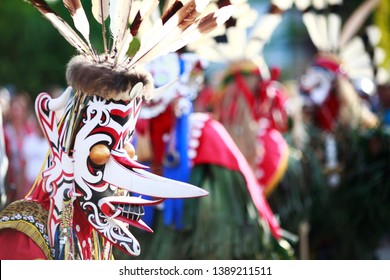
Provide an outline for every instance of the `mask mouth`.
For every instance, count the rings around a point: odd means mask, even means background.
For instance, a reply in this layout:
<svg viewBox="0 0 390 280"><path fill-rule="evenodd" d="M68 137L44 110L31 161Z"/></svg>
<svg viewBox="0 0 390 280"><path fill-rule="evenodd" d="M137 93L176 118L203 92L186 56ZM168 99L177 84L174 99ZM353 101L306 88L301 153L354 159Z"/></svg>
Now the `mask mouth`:
<svg viewBox="0 0 390 280"><path fill-rule="evenodd" d="M140 205L120 204L114 204L114 206L116 210L115 212L120 211L121 220L122 219L129 219L133 221L139 221L145 213L144 208L144 207Z"/></svg>
<svg viewBox="0 0 390 280"><path fill-rule="evenodd" d="M162 203L164 199L151 200L147 200L140 197L136 197L128 195L123 197L117 196L102 198L99 202L99 206L101 210L108 218L108 219L121 221L132 226L136 227L149 232L154 232L146 223L142 221L142 218L145 214L144 206L148 206L155 205Z"/></svg>

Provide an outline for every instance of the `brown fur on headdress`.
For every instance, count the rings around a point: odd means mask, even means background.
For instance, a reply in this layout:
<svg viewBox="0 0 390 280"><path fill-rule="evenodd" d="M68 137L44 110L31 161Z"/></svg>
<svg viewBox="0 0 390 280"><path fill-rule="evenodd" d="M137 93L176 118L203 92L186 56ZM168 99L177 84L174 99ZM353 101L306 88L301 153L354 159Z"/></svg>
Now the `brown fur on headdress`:
<svg viewBox="0 0 390 280"><path fill-rule="evenodd" d="M114 70L109 62L103 62L99 64L94 63L81 55L79 55L72 58L68 64L66 74L66 78L68 83L74 90L83 92L88 95L97 95L107 99L122 100L126 100L130 99L129 94L131 90L137 83L141 82L143 85L142 93L136 97L142 97L149 100L152 96L153 88L153 78L147 71L135 68L130 69L128 70L122 67L117 66Z"/></svg>

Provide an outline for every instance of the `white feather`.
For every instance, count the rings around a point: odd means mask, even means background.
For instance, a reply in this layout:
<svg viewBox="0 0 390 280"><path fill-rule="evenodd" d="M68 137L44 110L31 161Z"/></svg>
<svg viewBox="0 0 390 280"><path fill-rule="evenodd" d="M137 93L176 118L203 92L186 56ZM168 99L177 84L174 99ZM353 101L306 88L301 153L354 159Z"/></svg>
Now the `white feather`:
<svg viewBox="0 0 390 280"><path fill-rule="evenodd" d="M313 7L318 10L324 9L326 5L326 4L325 0L313 0Z"/></svg>
<svg viewBox="0 0 390 280"><path fill-rule="evenodd" d="M365 47L363 42L361 38L357 37L354 37L349 43L342 48L340 52L340 56L345 63L347 63L355 59L359 56L365 53Z"/></svg>
<svg viewBox="0 0 390 280"><path fill-rule="evenodd" d="M380 68L377 69L376 77L376 81L379 85L383 85L388 83L389 81L389 72L385 70L386 69L380 67Z"/></svg>
<svg viewBox="0 0 390 280"><path fill-rule="evenodd" d="M222 54L218 51L218 47L216 46L213 48L211 48L203 46L200 46L196 48L196 53L200 56L207 60L212 62L219 63L225 62L226 58L220 55Z"/></svg>
<svg viewBox="0 0 390 280"><path fill-rule="evenodd" d="M367 78L373 80L375 79L374 75L373 70L372 68L352 68L348 67L345 69L348 74L348 77L351 79Z"/></svg>
<svg viewBox="0 0 390 280"><path fill-rule="evenodd" d="M369 39L371 45L374 46L378 45L381 39L381 37L382 35L380 30L377 26L371 25L366 28L366 32Z"/></svg>
<svg viewBox="0 0 390 280"><path fill-rule="evenodd" d="M168 44L168 49L165 49L164 53L168 52L172 52L177 50L183 47L188 44L197 40L202 37L211 37L209 36L217 33L210 32L206 35L200 32L198 26L200 22L200 18L195 25L194 24L185 30L176 41L171 44ZM218 11L214 12L214 17L213 17L216 21L217 27L214 28L219 34L223 34L228 31L224 29L223 24L228 20L231 15L233 11L233 6L226 6L219 9ZM245 34L238 34L238 36L245 35ZM226 32L220 32L224 30ZM237 37L236 40L240 40Z"/></svg>
<svg viewBox="0 0 390 280"><path fill-rule="evenodd" d="M206 7L202 12L200 16L201 17L205 16L210 13L215 12L219 9L218 5L216 3L212 2L208 4Z"/></svg>
<svg viewBox="0 0 390 280"><path fill-rule="evenodd" d="M339 42L341 27L341 20L340 16L332 13L328 15L328 36L329 38L330 50L335 51L339 49Z"/></svg>
<svg viewBox="0 0 390 280"><path fill-rule="evenodd" d="M345 23L341 32L340 39L340 47L343 47L356 33L361 27L369 15L378 4L381 0L367 0L362 4L360 5L348 19L346 23Z"/></svg>
<svg viewBox="0 0 390 280"><path fill-rule="evenodd" d="M231 61L234 60L234 59L231 54L232 53L231 49L232 49L230 44L226 43L228 44L218 44L218 52L219 52L221 56L225 58L225 60L227 59Z"/></svg>
<svg viewBox="0 0 390 280"><path fill-rule="evenodd" d="M76 12L73 17L75 27L83 36L88 43L90 42L89 37L90 33L90 29L89 22L86 16L84 9L80 8L76 10Z"/></svg>
<svg viewBox="0 0 390 280"><path fill-rule="evenodd" d="M269 69L267 64L264 59L264 57L260 55L257 55L252 58L252 62L255 64L260 71L260 73L263 79L265 80L269 80L271 77Z"/></svg>
<svg viewBox="0 0 390 280"><path fill-rule="evenodd" d="M309 7L311 0L295 0L295 4L297 8L298 9L302 11L306 10Z"/></svg>
<svg viewBox="0 0 390 280"><path fill-rule="evenodd" d="M161 25L161 20L155 24L155 25L148 35L149 40L141 40L141 46L139 51L135 54L133 58L130 62L128 66L130 69L135 63L140 62L145 63L149 60L153 58L166 52L166 47L174 41L178 40L178 36L183 32L179 25L182 22L179 22L180 18L176 13L163 25ZM211 0L200 0L196 1L197 5L199 3L199 7L196 5L196 12L197 10L200 14L205 7L205 5Z"/></svg>
<svg viewBox="0 0 390 280"><path fill-rule="evenodd" d="M275 5L280 9L284 11L291 8L293 4L293 0L272 0L271 3Z"/></svg>
<svg viewBox="0 0 390 280"><path fill-rule="evenodd" d="M120 48L119 48L117 57L116 58L116 62L118 62L119 61L121 63L125 57L128 50L131 42L133 38L133 37L131 34L129 28L126 32L121 44Z"/></svg>
<svg viewBox="0 0 390 280"><path fill-rule="evenodd" d="M92 0L92 13L95 19L101 24L108 18L109 14L109 0Z"/></svg>
<svg viewBox="0 0 390 280"><path fill-rule="evenodd" d="M236 20L236 26L242 28L248 28L253 26L256 22L259 16L258 12L254 9L250 8L250 6L248 5L243 5L238 12L237 9L234 13L234 16Z"/></svg>
<svg viewBox="0 0 390 280"><path fill-rule="evenodd" d="M111 35L113 39L112 52L119 48L122 40L125 34L129 20L130 14L130 10L132 1L116 0L110 0L110 27Z"/></svg>
<svg viewBox="0 0 390 280"><path fill-rule="evenodd" d="M64 21L56 15L53 13L46 13L45 16L61 34L72 46L76 48L76 50L80 52L88 55L92 58L94 58L93 52L92 51L86 44L69 25Z"/></svg>
<svg viewBox="0 0 390 280"><path fill-rule="evenodd" d="M317 15L316 19L317 23L316 26L317 24L319 34L318 35L319 49L322 51L329 51L330 49L330 44L328 36L328 28L327 19L325 15L319 14L321 15Z"/></svg>
<svg viewBox="0 0 390 280"><path fill-rule="evenodd" d="M360 55L353 60L347 61L349 62L344 62L345 65L347 65L348 69L361 69L368 68L372 69L373 67L372 61L370 57L367 53L364 53Z"/></svg>
<svg viewBox="0 0 390 280"><path fill-rule="evenodd" d="M245 31L240 28L234 27L232 27L227 30L226 37L227 35L227 41L229 42L230 52L229 54L233 60L239 59L243 57L244 55L245 46L247 41L247 35Z"/></svg>
<svg viewBox="0 0 390 280"><path fill-rule="evenodd" d="M217 43L216 42L211 36L204 36L200 38L199 39L192 42L189 42L187 46L188 50L194 52L199 49L202 48L207 48L214 49Z"/></svg>
<svg viewBox="0 0 390 280"><path fill-rule="evenodd" d="M260 53L262 50L265 43L268 42L272 34L281 21L282 18L280 14L265 14L259 21L255 28L254 28L247 46L246 53L247 57L250 57Z"/></svg>
<svg viewBox="0 0 390 280"><path fill-rule="evenodd" d="M147 18L148 17L156 10L158 10L159 0L142 0L143 4L141 7L140 12L141 10L141 15L143 18Z"/></svg>
<svg viewBox="0 0 390 280"><path fill-rule="evenodd" d="M316 15L312 12L307 12L302 15L302 19L308 31L310 37L314 45L318 48L321 46L321 40L319 31L317 25Z"/></svg>

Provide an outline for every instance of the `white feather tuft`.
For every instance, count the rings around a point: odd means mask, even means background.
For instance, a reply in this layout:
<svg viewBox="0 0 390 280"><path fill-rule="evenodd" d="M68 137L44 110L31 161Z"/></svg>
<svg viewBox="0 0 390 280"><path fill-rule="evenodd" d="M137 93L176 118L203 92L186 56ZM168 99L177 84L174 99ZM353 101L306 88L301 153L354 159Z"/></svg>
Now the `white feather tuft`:
<svg viewBox="0 0 390 280"><path fill-rule="evenodd" d="M298 10L303 11L304 11L310 6L311 0L295 0L295 4Z"/></svg>
<svg viewBox="0 0 390 280"><path fill-rule="evenodd" d="M328 25L327 18L325 15L321 14L318 14L316 18L317 23L316 23L318 30L319 34L318 39L319 45L319 49L326 52L330 51L331 47L330 46L330 41L328 37Z"/></svg>
<svg viewBox="0 0 390 280"><path fill-rule="evenodd" d="M330 48L331 51L337 51L339 48L339 41L341 28L341 24L342 24L340 16L333 13L330 13L328 17L328 32Z"/></svg>
<svg viewBox="0 0 390 280"><path fill-rule="evenodd" d="M361 38L359 37L354 37L353 39L349 41L347 45L346 45L341 49L340 54L342 60L347 62L353 60L360 55L364 54L365 52L365 47L363 42Z"/></svg>
<svg viewBox="0 0 390 280"><path fill-rule="evenodd" d="M293 4L293 0L272 0L271 3L275 5L280 9L284 11L289 9L291 8Z"/></svg>
<svg viewBox="0 0 390 280"><path fill-rule="evenodd" d="M320 48L321 44L321 40L319 30L317 24L316 14L312 12L307 12L302 15L303 24L304 23L308 31L310 37L314 45L318 48Z"/></svg>
<svg viewBox="0 0 390 280"><path fill-rule="evenodd" d="M265 43L268 42L272 34L281 21L281 14L268 14L261 18L255 28L254 28L247 46L246 53L246 57L250 57L260 53L262 50Z"/></svg>
<svg viewBox="0 0 390 280"><path fill-rule="evenodd" d="M48 13L44 15L53 25L67 41L81 53L88 55L92 58L94 59L94 56L92 51L70 26L64 21L56 15L52 13Z"/></svg>
<svg viewBox="0 0 390 280"><path fill-rule="evenodd" d="M101 24L108 18L109 14L109 0L92 0L92 13L95 19Z"/></svg>
<svg viewBox="0 0 390 280"><path fill-rule="evenodd" d="M132 1L116 0L110 0L110 27L111 35L113 39L113 42L111 50L114 56L117 51L121 47L121 43L124 37L128 25L130 14L131 5Z"/></svg>
<svg viewBox="0 0 390 280"><path fill-rule="evenodd" d="M318 10L322 10L323 9L326 7L326 1L324 0L313 0L313 7Z"/></svg>

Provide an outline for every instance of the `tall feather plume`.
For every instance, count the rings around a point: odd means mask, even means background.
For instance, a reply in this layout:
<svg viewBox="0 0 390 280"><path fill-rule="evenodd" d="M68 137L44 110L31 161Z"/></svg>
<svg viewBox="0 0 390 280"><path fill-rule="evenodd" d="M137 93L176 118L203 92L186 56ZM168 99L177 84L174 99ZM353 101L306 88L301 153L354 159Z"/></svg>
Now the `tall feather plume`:
<svg viewBox="0 0 390 280"><path fill-rule="evenodd" d="M369 15L378 4L379 4L380 0L367 0L362 4L360 5L358 9L356 9L354 13L349 17L347 21L344 25L342 31L341 29L340 42L340 48L342 48L357 32L362 26L365 21Z"/></svg>
<svg viewBox="0 0 390 280"><path fill-rule="evenodd" d="M224 25L224 33L215 34L209 33L210 36L203 36L198 41L188 44L187 48L191 51L195 52L202 57L210 61L232 65L246 61L250 61L256 65L260 70L261 75L266 79L270 77L269 69L262 56L263 45L269 40L272 34L282 19L283 13L292 6L293 0L285 0L283 1L273 0L265 14L259 15L257 11L250 7L249 3L245 0L241 1L218 1L218 6L225 5L229 5L234 6L235 10L232 16ZM252 28L252 32L248 38L246 34L249 28Z"/></svg>
<svg viewBox="0 0 390 280"><path fill-rule="evenodd" d="M338 46L340 38L340 34L342 22L339 12L342 2L342 0L329 0L329 10L330 10L328 18L328 31L329 45L330 51L335 52L337 51L339 46Z"/></svg>
<svg viewBox="0 0 390 280"><path fill-rule="evenodd" d="M63 3L70 13L71 17L73 18L74 24L77 30L82 34L84 38L87 42L91 49L92 49L90 42L89 36L90 34L90 29L89 22L86 15L81 2L80 0L63 0Z"/></svg>
<svg viewBox="0 0 390 280"><path fill-rule="evenodd" d="M162 11L167 11L169 8L170 7L174 4L175 1L176 3L176 0L166 0L165 2L164 0L164 5L162 9Z"/></svg>
<svg viewBox="0 0 390 280"><path fill-rule="evenodd" d="M327 15L323 14L318 14L316 18L317 22L318 30L320 35L319 37L320 49L326 52L329 52L330 50L330 43L328 31L328 26Z"/></svg>
<svg viewBox="0 0 390 280"><path fill-rule="evenodd" d="M130 33L134 36L136 36L141 25L145 19L148 19L153 12L158 9L159 4L159 0L151 0L147 1L138 1L133 3L133 7L135 3L137 3L141 4L134 16L130 15L130 20L129 20L131 24Z"/></svg>
<svg viewBox="0 0 390 280"><path fill-rule="evenodd" d="M381 35L380 30L373 25L368 26L363 32L358 32L361 27L368 16L376 6L377 2L373 1L366 1L352 14L346 23L342 33L343 36L340 43L340 56L346 69L348 76L352 79L357 79L366 78L370 79L377 84L382 84L388 82L388 71L384 70L380 65L385 58L383 50L378 47Z"/></svg>
<svg viewBox="0 0 390 280"><path fill-rule="evenodd" d="M294 1L297 8L299 10L304 12L305 11L309 8L311 1L312 0L296 0Z"/></svg>
<svg viewBox="0 0 390 280"><path fill-rule="evenodd" d="M321 44L321 40L320 36L321 36L317 23L317 16L315 12L313 11L307 11L303 13L302 18L303 22L306 27L310 37L314 45L318 48L320 48Z"/></svg>
<svg viewBox="0 0 390 280"><path fill-rule="evenodd" d="M374 74L373 80L379 85L383 85L389 81L389 73L384 69L382 65L385 60L386 56L385 52L379 45L381 38L381 32L379 28L374 25L370 25L365 29L365 33L362 36L365 47L366 52L369 54L373 71L373 76Z"/></svg>
<svg viewBox="0 0 390 280"><path fill-rule="evenodd" d="M269 8L267 13L261 17L259 21L253 30L250 38L247 45L245 54L248 58L256 55L262 51L264 45L271 37L274 31L282 20L282 16L284 12L292 6L292 1L282 1L280 2L273 0Z"/></svg>
<svg viewBox="0 0 390 280"><path fill-rule="evenodd" d="M313 43L318 50L325 52L337 52L338 48L340 29L341 31L341 18L339 14L339 8L343 0L294 0L297 7L302 13L302 19L305 26Z"/></svg>
<svg viewBox="0 0 390 280"><path fill-rule="evenodd" d="M132 67L136 63L145 63L153 57L161 54L161 49L165 49L167 45L178 39L185 29L196 22L197 18L209 2L209 0L190 0L186 2L177 1L165 12L161 18L161 22L157 23L149 35L149 40L145 41L141 41L141 45L140 49L131 60L128 67Z"/></svg>
<svg viewBox="0 0 390 280"><path fill-rule="evenodd" d="M356 36L349 41L340 52L340 56L344 64L344 68L346 72L351 79L365 78L374 79L374 67L372 57L370 57L368 50L367 52L366 44L362 38L358 36Z"/></svg>
<svg viewBox="0 0 390 280"><path fill-rule="evenodd" d="M135 37L142 37L142 34L146 34L142 30L150 30L156 20L160 18L161 15L159 5L159 0L134 0L132 6L129 19L130 29L131 34Z"/></svg>
<svg viewBox="0 0 390 280"><path fill-rule="evenodd" d="M386 54L384 50L380 47L379 46L381 35L381 33L378 27L374 26L368 26L366 30L367 37L367 41L368 41L371 47L371 53L374 66L374 72L375 78L378 84L381 85L386 84L389 80L389 75L388 71L384 69L382 65L385 60L386 56Z"/></svg>
<svg viewBox="0 0 390 280"><path fill-rule="evenodd" d="M329 51L329 40L328 36L327 15L327 4L325 0L313 0L313 6L316 12L316 14L315 18L317 29L319 33L319 35L317 39L318 41L319 46L318 47L323 51Z"/></svg>
<svg viewBox="0 0 390 280"><path fill-rule="evenodd" d="M111 34L113 41L111 49L111 55L115 57L121 48L122 41L125 36L126 32L128 32L128 26L132 1L116 0L110 0L110 28Z"/></svg>
<svg viewBox="0 0 390 280"><path fill-rule="evenodd" d="M92 6L92 13L97 22L103 25L103 24L108 17L109 15L109 7L110 5L109 0L91 0Z"/></svg>
<svg viewBox="0 0 390 280"><path fill-rule="evenodd" d="M176 43L168 44L168 48L164 49L163 53L173 52L185 46L190 42L196 40L200 38L205 34L210 33L226 22L228 18L232 15L234 8L233 6L225 6L216 11L209 14L197 20L195 24L185 30Z"/></svg>
<svg viewBox="0 0 390 280"><path fill-rule="evenodd" d="M45 0L27 0L37 9L54 25L71 45L91 60L91 65L101 63L102 57L106 65L112 68L129 69L148 62L158 56L168 52L173 52L185 46L190 42L216 29L224 24L232 14L233 10L231 6L216 9L208 14L202 14L211 0L175 0L163 14L156 16L159 12L159 0L146 0L142 1L134 0L92 0L92 15L101 24L104 43L104 57L95 54L93 49L89 42L89 24L80 0L63 0L64 5L70 13L74 22L75 29L71 27L51 9ZM126 55L130 45L134 38L143 27L143 23L151 19L155 18L155 23L148 33L140 34L141 46L132 58ZM105 28L108 17L110 18L109 29L112 40L111 50L107 45ZM138 3L132 11L134 2ZM81 33L83 40L75 30Z"/></svg>
<svg viewBox="0 0 390 280"><path fill-rule="evenodd" d="M109 14L109 0L92 0L92 13L97 22L101 24L102 26L102 34L103 42L104 52L107 56L108 52L107 42L106 33L105 20L108 18Z"/></svg>
<svg viewBox="0 0 390 280"><path fill-rule="evenodd" d="M88 56L94 60L96 59L93 53L93 51L79 36L61 17L56 14L44 0L28 0L28 2L32 4L40 12L45 16L60 33L72 46L76 48L76 50L83 54Z"/></svg>

